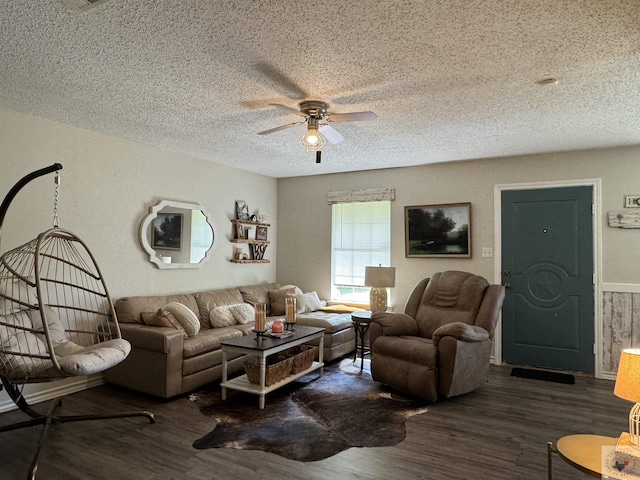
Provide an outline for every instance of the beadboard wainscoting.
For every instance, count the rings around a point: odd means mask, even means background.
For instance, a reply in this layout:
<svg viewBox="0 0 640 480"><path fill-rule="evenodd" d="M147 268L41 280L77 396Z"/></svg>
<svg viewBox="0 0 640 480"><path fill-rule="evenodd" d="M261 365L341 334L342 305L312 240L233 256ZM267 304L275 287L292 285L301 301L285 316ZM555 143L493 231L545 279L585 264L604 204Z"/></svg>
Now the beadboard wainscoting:
<svg viewBox="0 0 640 480"><path fill-rule="evenodd" d="M622 350L631 347L640 348L640 285L634 284L618 284L604 283L603 288L603 300L602 305L603 313L603 377L613 379L615 378L618 367L619 358Z"/></svg>

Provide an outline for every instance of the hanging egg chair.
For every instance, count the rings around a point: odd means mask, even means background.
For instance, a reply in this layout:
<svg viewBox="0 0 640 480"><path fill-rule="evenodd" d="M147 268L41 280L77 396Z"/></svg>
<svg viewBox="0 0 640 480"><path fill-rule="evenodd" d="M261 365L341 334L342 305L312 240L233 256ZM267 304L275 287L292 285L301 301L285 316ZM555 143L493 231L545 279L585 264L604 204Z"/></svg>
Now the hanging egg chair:
<svg viewBox="0 0 640 480"><path fill-rule="evenodd" d="M0 207L0 239L3 220L9 205L19 190L28 182L40 176L56 171L55 192L54 227L40 234L34 239L0 256L0 379L4 388L20 410L30 416L31 420L0 427L0 433L34 425L43 425L41 439L27 478L35 478L41 446L49 428L58 424L74 421L143 416L154 422L153 414L145 411L94 415L60 416L54 415L61 398L54 399L46 414L37 413L28 403L21 392L25 384L49 382L71 377L98 374L123 361L130 352L130 343L122 338L114 308L101 272L92 254L84 242L74 234L58 227L57 204L60 184L59 177L60 164L55 164L25 176L11 190Z"/></svg>

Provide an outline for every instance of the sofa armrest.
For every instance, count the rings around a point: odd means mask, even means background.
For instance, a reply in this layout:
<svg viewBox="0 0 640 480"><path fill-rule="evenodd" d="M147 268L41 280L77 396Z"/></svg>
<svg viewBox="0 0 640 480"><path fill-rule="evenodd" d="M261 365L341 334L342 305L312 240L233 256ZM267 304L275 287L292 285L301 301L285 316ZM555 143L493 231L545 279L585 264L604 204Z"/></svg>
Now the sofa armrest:
<svg viewBox="0 0 640 480"><path fill-rule="evenodd" d="M454 337L455 339L467 342L479 342L489 339L489 333L483 328L475 325L471 325L461 322L454 322L442 325L436 329L432 336L433 345L437 347L441 338L447 336Z"/></svg>
<svg viewBox="0 0 640 480"><path fill-rule="evenodd" d="M184 332L173 328L157 327L138 324L120 323L119 325L123 338L131 343L132 348L138 348L151 351L166 353L170 351L177 351L182 352L184 345Z"/></svg>

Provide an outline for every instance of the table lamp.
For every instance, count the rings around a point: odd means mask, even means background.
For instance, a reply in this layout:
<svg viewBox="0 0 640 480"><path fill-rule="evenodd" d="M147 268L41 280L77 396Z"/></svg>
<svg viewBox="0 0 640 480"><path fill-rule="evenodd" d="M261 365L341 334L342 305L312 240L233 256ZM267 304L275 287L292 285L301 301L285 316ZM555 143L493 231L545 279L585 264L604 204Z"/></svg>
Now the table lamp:
<svg viewBox="0 0 640 480"><path fill-rule="evenodd" d="M376 267L372 266L365 266L365 286L372 287L370 291L370 310L373 312L381 311L382 312L386 311L387 305L387 292L386 288L395 287L395 267L384 267L380 266Z"/></svg>
<svg viewBox="0 0 640 480"><path fill-rule="evenodd" d="M640 449L640 402L640 371L640 349L624 349L621 354L616 381L614 389L614 394L619 397L635 403L630 412L629 417L629 438L635 449Z"/></svg>

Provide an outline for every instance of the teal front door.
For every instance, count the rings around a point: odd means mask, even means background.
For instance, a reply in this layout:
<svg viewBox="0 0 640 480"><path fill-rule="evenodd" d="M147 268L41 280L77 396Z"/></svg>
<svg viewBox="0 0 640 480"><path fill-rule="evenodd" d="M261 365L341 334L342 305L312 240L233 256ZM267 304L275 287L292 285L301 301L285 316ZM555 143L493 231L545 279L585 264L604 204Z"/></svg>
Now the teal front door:
<svg viewBox="0 0 640 480"><path fill-rule="evenodd" d="M506 363L592 373L594 368L594 296L592 186L545 189L502 191L502 282L507 288L502 314L502 347L503 359Z"/></svg>

